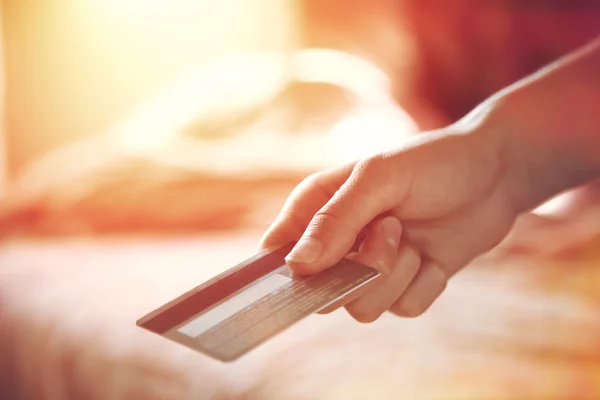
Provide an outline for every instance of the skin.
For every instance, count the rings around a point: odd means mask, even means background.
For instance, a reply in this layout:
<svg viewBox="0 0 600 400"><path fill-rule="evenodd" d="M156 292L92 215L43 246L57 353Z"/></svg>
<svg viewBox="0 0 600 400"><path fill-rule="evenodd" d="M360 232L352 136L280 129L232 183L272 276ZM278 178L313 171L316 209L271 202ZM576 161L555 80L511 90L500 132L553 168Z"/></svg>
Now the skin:
<svg viewBox="0 0 600 400"><path fill-rule="evenodd" d="M461 120L450 126L418 136L400 148L310 176L293 191L276 220L266 232L261 242L261 248L271 248L298 241L286 260L296 274L312 274L324 270L346 256L383 271L384 277L375 288L345 306L348 311L359 322L373 322L387 310L401 316L415 317L426 311L446 287L448 279L478 256L493 248L507 236L517 218L556 194L600 177L600 38L581 49L492 96ZM367 233L357 252L349 253L361 233Z"/></svg>

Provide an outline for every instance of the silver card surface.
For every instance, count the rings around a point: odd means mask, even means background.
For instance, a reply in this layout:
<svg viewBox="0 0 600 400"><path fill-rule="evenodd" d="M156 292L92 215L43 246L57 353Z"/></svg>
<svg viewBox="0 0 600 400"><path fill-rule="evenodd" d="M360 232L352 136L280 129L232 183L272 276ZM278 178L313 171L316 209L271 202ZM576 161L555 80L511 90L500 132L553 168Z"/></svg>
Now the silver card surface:
<svg viewBox="0 0 600 400"><path fill-rule="evenodd" d="M260 254L236 266L163 306L137 321L139 326L221 361L233 361L285 329L307 316L332 306L343 304L345 299L375 280L381 274L376 270L346 259L321 273L309 276L294 276L285 264L284 257L292 250L290 245L271 252Z"/></svg>

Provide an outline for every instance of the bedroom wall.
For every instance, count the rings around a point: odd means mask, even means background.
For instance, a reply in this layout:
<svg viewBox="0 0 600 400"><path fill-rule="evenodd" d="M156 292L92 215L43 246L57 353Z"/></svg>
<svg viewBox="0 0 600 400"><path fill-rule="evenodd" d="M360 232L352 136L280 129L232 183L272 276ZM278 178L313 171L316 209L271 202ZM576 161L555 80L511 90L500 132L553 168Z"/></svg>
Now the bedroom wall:
<svg viewBox="0 0 600 400"><path fill-rule="evenodd" d="M57 145L101 131L139 102L181 75L226 52L239 49L264 49L285 50L295 46L295 0L179 0L175 2L160 0L5 0L5 36L7 60L8 104L8 164L10 173L14 174L37 157Z"/></svg>

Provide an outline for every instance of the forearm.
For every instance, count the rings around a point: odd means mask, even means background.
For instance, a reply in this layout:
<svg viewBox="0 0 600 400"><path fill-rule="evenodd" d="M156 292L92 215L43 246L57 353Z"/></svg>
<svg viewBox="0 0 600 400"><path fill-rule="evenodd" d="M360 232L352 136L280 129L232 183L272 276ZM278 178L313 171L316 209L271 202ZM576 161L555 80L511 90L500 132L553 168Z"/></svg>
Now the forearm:
<svg viewBox="0 0 600 400"><path fill-rule="evenodd" d="M589 45L495 95L486 102L489 110L482 123L483 127L497 137L497 142L501 150L506 179L507 190L518 212L531 209L553 196L567 189L580 185L600 176L600 38Z"/></svg>

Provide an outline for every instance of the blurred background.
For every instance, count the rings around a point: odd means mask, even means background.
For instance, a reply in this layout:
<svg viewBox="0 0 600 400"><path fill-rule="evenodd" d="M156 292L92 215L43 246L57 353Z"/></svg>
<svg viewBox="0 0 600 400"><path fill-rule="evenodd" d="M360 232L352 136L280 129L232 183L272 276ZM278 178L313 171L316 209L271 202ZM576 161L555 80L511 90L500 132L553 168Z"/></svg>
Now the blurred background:
<svg viewBox="0 0 600 400"><path fill-rule="evenodd" d="M250 208L286 192L310 172L386 148L418 129L414 120L396 104L391 78L401 82L415 59L401 21L398 5L388 1L354 2L299 0L228 0L220 1L102 0L70 1L7 0L2 3L5 112L2 159L2 181L12 181L1 202L0 232L38 235L110 232L128 230L217 229L252 223L247 218ZM239 193L247 193L250 186L264 196L240 203ZM138 200L151 197L153 203L145 211L138 210ZM164 215L165 204L180 211L179 215ZM372 130L368 141L362 132L366 129ZM274 213L258 214L265 221ZM394 77L386 72L393 67Z"/></svg>
<svg viewBox="0 0 600 400"><path fill-rule="evenodd" d="M7 0L2 3L4 89L3 181L12 183L0 200L0 234L38 235L90 234L132 231L225 230L243 226L265 227L291 188L312 171L363 157L399 144L418 131L441 127L459 118L490 94L589 40L598 33L597 14L588 7L544 7L542 2L532 7L517 7L510 2L378 0L371 1L311 0L186 0L175 3L162 0L51 0Z"/></svg>
<svg viewBox="0 0 600 400"><path fill-rule="evenodd" d="M155 0L116 0L4 1L5 60L8 86L9 168L12 177L38 157L63 144L109 129L119 118L123 118L142 100L171 84L176 79L229 52L243 50L268 50L286 52L298 46L298 14L291 1L260 0L256 1L207 1L187 0L174 2Z"/></svg>
<svg viewBox="0 0 600 400"><path fill-rule="evenodd" d="M0 399L290 399L565 399L600 399L600 332L599 309L600 190L560 218L527 215L517 223L515 240L457 276L431 312L415 321L388 317L366 327L339 313L326 317L312 316L237 364L223 366L135 327L134 320L255 253L257 241L295 185L312 172L401 144L411 136L455 121L486 97L600 34L600 0L487 1L471 0L5 0L1 3L0 127Z"/></svg>

